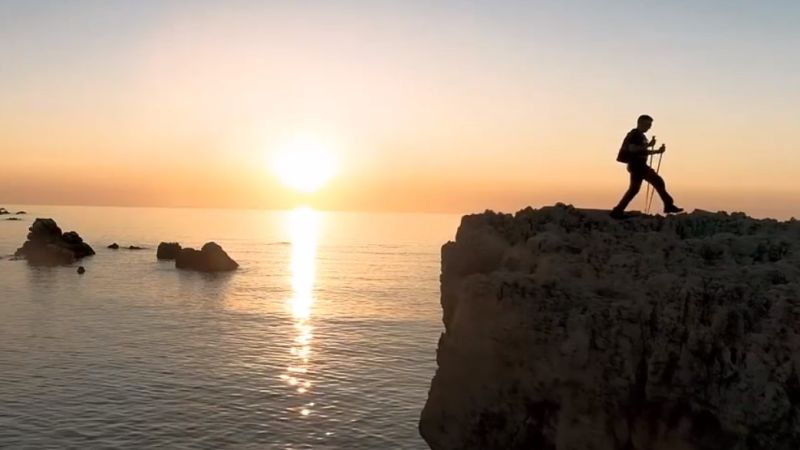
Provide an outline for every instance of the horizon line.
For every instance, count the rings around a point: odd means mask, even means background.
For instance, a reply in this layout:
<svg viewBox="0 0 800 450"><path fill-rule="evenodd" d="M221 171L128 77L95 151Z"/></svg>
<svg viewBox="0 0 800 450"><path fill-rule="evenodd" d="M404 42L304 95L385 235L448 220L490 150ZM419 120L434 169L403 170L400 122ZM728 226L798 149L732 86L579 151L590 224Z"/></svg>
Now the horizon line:
<svg viewBox="0 0 800 450"><path fill-rule="evenodd" d="M276 212L286 212L306 207L318 212L329 213L376 214L413 214L466 216L490 212L515 215L520 212L529 208L536 209L555 206L561 204L573 207L580 210L610 211L610 208L600 208L588 206L579 206L575 204L561 201L549 204L534 205L530 204L514 211L506 211L498 209L486 208L477 209L471 212L455 211L427 211L423 210L415 211L398 209L398 210L387 209L383 210L319 208L304 204L299 204L293 207L285 208L259 207L194 206L135 205L89 204L67 203L0 203L0 207L12 206L76 207L97 208L165 209L213 210L228 211L253 211ZM748 212L740 210L722 210L714 211L699 208L695 208L683 214L690 214L696 212L721 213L731 214L742 213L749 217L757 219L770 219L785 222L799 219L793 215L783 219L772 216L754 216Z"/></svg>

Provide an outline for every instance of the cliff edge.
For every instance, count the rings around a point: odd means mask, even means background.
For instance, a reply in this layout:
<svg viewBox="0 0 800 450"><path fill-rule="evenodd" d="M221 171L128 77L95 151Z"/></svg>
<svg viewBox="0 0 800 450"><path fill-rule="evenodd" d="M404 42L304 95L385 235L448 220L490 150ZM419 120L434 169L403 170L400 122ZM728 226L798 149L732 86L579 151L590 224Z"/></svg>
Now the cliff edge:
<svg viewBox="0 0 800 450"><path fill-rule="evenodd" d="M615 222L602 211L581 210L561 204L536 210L527 209L511 215L488 212L464 217L455 239L442 247L441 299L445 329L437 349L438 366L420 422L420 432L432 449L674 450L737 449L798 449L800 440L800 221L755 220L742 214L696 212L670 218L646 216Z"/></svg>

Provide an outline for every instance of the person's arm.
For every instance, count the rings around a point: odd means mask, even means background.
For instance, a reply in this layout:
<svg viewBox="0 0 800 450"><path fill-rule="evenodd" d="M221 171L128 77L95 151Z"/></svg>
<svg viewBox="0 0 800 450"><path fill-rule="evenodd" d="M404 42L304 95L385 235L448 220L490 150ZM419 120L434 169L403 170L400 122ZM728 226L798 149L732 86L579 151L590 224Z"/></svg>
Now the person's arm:
<svg viewBox="0 0 800 450"><path fill-rule="evenodd" d="M665 147L663 143L661 148L657 150L648 150L648 148L655 146L656 140L654 135L648 144L642 134L642 138L640 142L632 143L628 144L628 151L633 154L655 155L656 154L662 153L665 151Z"/></svg>

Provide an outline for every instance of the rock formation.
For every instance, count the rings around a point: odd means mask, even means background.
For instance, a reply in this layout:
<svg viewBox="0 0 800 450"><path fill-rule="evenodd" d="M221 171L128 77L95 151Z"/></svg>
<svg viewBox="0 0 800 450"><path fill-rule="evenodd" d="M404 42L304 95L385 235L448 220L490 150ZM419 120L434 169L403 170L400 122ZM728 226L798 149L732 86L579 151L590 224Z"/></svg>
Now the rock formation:
<svg viewBox="0 0 800 450"><path fill-rule="evenodd" d="M106 247L109 249L117 250L121 248L119 244L115 242L111 244ZM127 247L125 247L125 249L132 250L143 250L144 248L139 246L131 245Z"/></svg>
<svg viewBox="0 0 800 450"><path fill-rule="evenodd" d="M445 330L438 343L437 368L420 421L420 432L432 449L670 450L743 449L790 450L800 448L800 222L751 219L742 214L696 212L667 218L644 216L616 223L605 213L558 205L537 210L527 209L513 215L488 213L464 217L455 239L442 248L441 300Z"/></svg>
<svg viewBox="0 0 800 450"><path fill-rule="evenodd" d="M157 252L157 259L162 260L175 260L181 251L181 245L178 243L170 243L162 242L158 245Z"/></svg>
<svg viewBox="0 0 800 450"><path fill-rule="evenodd" d="M204 245L200 251L190 248L183 248L178 255L176 259L176 268L194 270L206 272L212 272L231 271L237 269L239 265L232 259L227 254L219 245L213 242L209 242Z"/></svg>
<svg viewBox="0 0 800 450"><path fill-rule="evenodd" d="M6 208L0 207L0 215L5 215L9 214L9 212Z"/></svg>
<svg viewBox="0 0 800 450"><path fill-rule="evenodd" d="M15 257L26 259L30 265L56 265L69 264L81 258L95 254L94 250L74 231L63 233L54 220L37 218L29 229L26 242L15 252Z"/></svg>

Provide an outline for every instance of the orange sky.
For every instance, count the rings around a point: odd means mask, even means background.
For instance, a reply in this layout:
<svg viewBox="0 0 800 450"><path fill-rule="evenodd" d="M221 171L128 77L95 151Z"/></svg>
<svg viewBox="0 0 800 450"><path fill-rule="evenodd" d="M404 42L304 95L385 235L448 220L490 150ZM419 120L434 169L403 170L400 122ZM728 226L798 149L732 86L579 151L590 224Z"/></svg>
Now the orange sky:
<svg viewBox="0 0 800 450"><path fill-rule="evenodd" d="M363 6L350 2L270 6L167 3L163 6L131 6L129 10L84 6L82 10L31 11L24 6L0 6L4 39L0 39L0 155L0 202L21 203L280 208L306 203L326 209L466 212L487 209L511 210L558 201L589 207L612 207L627 185L627 172L614 159L619 143L641 112L656 117L652 132L669 147L661 170L679 205L689 208L743 210L758 216L800 216L799 156L793 135L800 112L798 32L779 10L758 9L736 16L682 6L629 4L610 11L589 8L577 13L554 5L538 8L508 3L487 11L481 6L426 6L422 1L400 6ZM339 161L338 177L316 195L300 195L280 185L268 162L286 140L300 135L327 142ZM638 24L653 13L680 26L653 28Z"/></svg>

